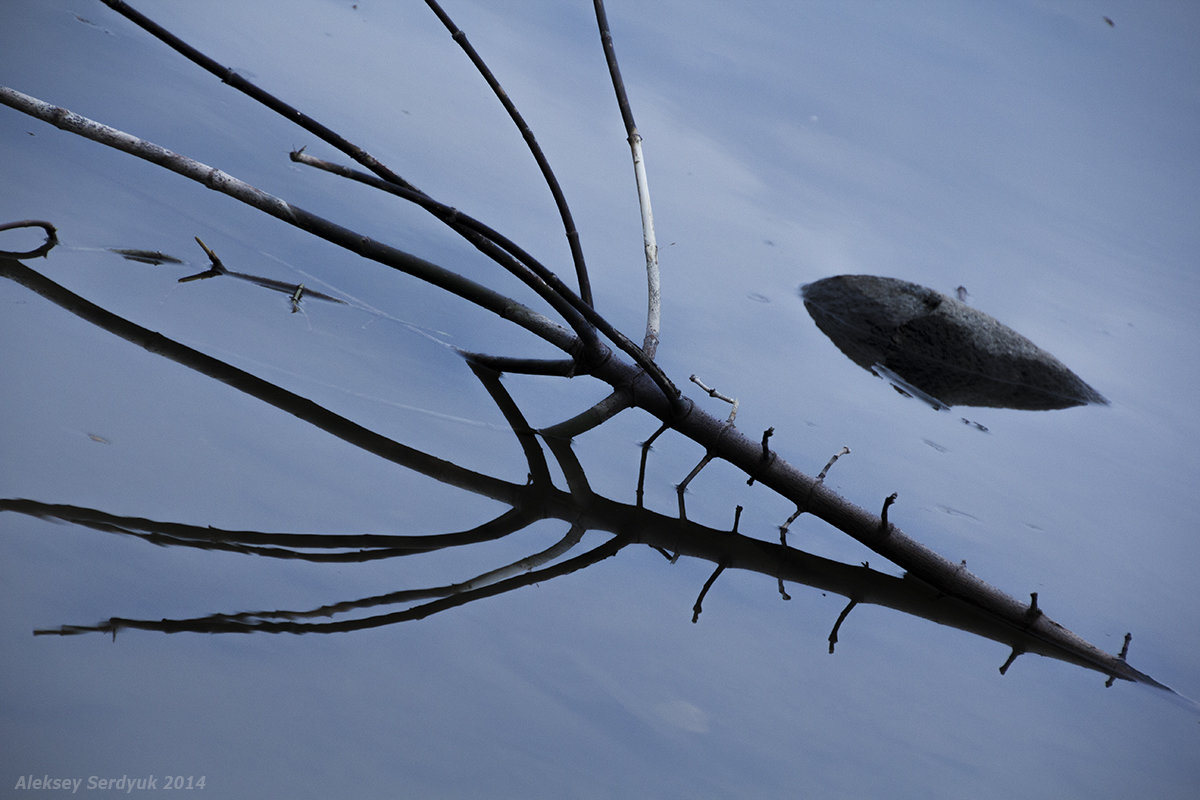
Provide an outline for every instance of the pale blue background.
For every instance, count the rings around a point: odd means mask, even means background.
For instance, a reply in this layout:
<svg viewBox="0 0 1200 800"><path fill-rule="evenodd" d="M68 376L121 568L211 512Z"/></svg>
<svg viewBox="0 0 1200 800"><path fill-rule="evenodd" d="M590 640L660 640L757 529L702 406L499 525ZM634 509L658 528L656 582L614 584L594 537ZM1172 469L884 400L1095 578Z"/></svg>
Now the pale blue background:
<svg viewBox="0 0 1200 800"><path fill-rule="evenodd" d="M1037 590L1043 609L1087 639L1114 652L1132 630L1131 662L1186 695L1200 694L1196 526L1200 150L1200 12L1192 2L731 3L613 2L609 12L649 163L664 273L663 366L739 397L742 429L776 428L775 447L811 472L848 444L829 482L869 508L898 491L893 517L909 533L1018 597ZM31 629L121 616L154 618L310 606L465 577L549 544L563 529L548 523L481 551L367 565L312 565L175 549L9 514L0 516L0 790L9 795L19 775L206 774L205 797L646 797L1193 798L1200 781L1200 715L1159 695L1044 659L1022 658L1001 678L1004 647L873 607L853 612L831 657L824 641L845 599L796 586L783 604L769 578L726 573L708 596L700 625L689 625L692 602L712 566L633 549L584 572L404 626L345 636L163 636L32 638ZM525 473L514 442L461 362L429 337L516 354L536 350L527 337L189 182L0 108L0 219L50 218L64 242L38 269L101 305L309 396L407 443L516 480ZM497 512L495 505L403 473L209 380L129 346L7 282L0 286L0 494L165 520L267 530L426 533L464 528ZM566 273L565 244L536 170L494 100L423 4L145 2L139 7L181 36L340 130L426 190L505 231ZM311 209L512 292L520 290L417 210L287 162L292 147L333 155L94 2L8 0L0 33L0 82L186 153ZM447 3L522 109L558 170L579 222L601 310L639 339L643 313L638 216L626 147L587 2ZM1050 350L1111 400L1113 405L1044 413L971 410L936 414L849 363L813 326L795 293L800 283L853 271L895 276L947 291L965 285L974 303ZM347 293L351 307L308 302L293 316L285 297L229 280L177 285L183 269L126 263L104 247L163 249L203 269L198 234L233 268ZM717 466L693 485L688 516L722 527L744 503L741 531L769 539L791 508ZM577 442L597 490L631 501L637 447L656 425L631 413ZM548 423L601 395L591 383L507 379L536 425ZM647 503L667 512L699 448L664 438L655 452ZM828 527L802 519L792 543L851 563L876 558Z"/></svg>

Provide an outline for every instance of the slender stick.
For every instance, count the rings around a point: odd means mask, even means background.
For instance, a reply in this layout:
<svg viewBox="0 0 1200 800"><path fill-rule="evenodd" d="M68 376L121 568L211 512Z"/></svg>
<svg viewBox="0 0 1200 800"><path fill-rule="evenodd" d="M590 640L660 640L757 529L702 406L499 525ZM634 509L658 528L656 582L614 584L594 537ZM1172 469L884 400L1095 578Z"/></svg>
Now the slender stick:
<svg viewBox="0 0 1200 800"><path fill-rule="evenodd" d="M121 0L100 0L107 6L128 19L222 81L323 140L382 178L417 189L365 150L301 111L277 98L235 72L232 68L222 65L177 37Z"/></svg>
<svg viewBox="0 0 1200 800"><path fill-rule="evenodd" d="M108 6L129 19L198 65L220 78L225 82L339 149L386 181L398 184L414 191L420 191L358 146L237 74L233 69L222 65L175 36L121 0L101 0ZM646 339L653 347L648 354L621 333L610 327L606 334L622 350L631 356L650 376L664 394L676 415L684 413L685 409L678 390L653 359L658 339L656 322L654 336ZM458 233L474 243L473 237L478 235L457 226L452 226ZM598 316L585 315L594 325ZM654 308L658 306L657 291L655 287Z"/></svg>
<svg viewBox="0 0 1200 800"><path fill-rule="evenodd" d="M456 231L478 233L477 241L468 237L480 250L531 287L567 319L583 341L585 349L584 362L600 360L606 355L596 347L595 338L583 323L593 326L648 373L672 404L679 398L679 391L652 358L566 285L555 273L509 239L485 224L422 193L295 150L290 154L293 161L315 167L396 195L424 207Z"/></svg>
<svg viewBox="0 0 1200 800"><path fill-rule="evenodd" d="M584 318L589 310L593 317L598 317L588 303L578 297L555 273L510 239L484 223L419 191L307 154L301 150L290 153L291 160L353 180L400 197L421 207L458 232L467 231L479 236L466 238L486 255L528 285L561 314L581 338L590 357L594 359L602 357L592 323Z"/></svg>
<svg viewBox="0 0 1200 800"><path fill-rule="evenodd" d="M333 130L288 104L188 44L121 0L101 0L107 5L162 41L176 51L221 80L333 146L390 184L394 184L418 195L425 196L421 191L368 153ZM473 231L450 219L446 224L490 257L495 257L495 251ZM594 339L579 327L577 323L572 325L594 358L600 357L594 347ZM568 312L565 316L570 323L571 316ZM500 261L507 269L512 266Z"/></svg>
<svg viewBox="0 0 1200 800"><path fill-rule="evenodd" d="M575 268L579 287L579 295L587 305L594 306L592 292L578 232L562 189L546 157L529 126L495 76L468 40L466 35L453 21L435 0L426 0L427 4L450 33L452 38L467 55L503 106L522 135L550 190L561 218Z"/></svg>
<svg viewBox="0 0 1200 800"><path fill-rule="evenodd" d="M57 127L138 157L205 185L279 219L369 259L393 268L459 296L523 327L572 356L579 351L581 343L576 336L550 319L506 296L437 265L338 225L244 182L220 170L124 132L0 85L0 103L42 120Z"/></svg>
<svg viewBox="0 0 1200 800"><path fill-rule="evenodd" d="M41 228L45 233L43 244L36 248L26 251L8 251L0 250L0 256L19 259L41 257L47 255L58 243L56 227L51 223L40 220L21 220L0 225L0 231L28 228Z"/></svg>
<svg viewBox="0 0 1200 800"><path fill-rule="evenodd" d="M647 319L645 335L642 349L653 359L660 339L661 317L661 289L656 238L642 146L642 138L636 126L617 60L603 0L594 0L597 22L606 60L632 154L641 213L647 277Z"/></svg>
<svg viewBox="0 0 1200 800"><path fill-rule="evenodd" d="M301 150L290 153L291 160L357 181L400 197L425 209L465 238L485 255L524 283L561 314L583 343L584 353L581 360L585 362L598 360L604 356L593 325L580 313L580 309L588 308L555 274L514 242L480 221L407 186L383 180L372 175L308 155Z"/></svg>

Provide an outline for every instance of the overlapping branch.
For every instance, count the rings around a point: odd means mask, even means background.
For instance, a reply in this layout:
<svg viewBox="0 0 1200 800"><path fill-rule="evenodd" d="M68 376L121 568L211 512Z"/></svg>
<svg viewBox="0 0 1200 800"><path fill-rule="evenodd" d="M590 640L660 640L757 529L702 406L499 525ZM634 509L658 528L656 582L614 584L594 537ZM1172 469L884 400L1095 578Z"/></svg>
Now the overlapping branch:
<svg viewBox="0 0 1200 800"><path fill-rule="evenodd" d="M587 373L615 390L607 402L563 423L546 439L572 485L570 494L586 497L590 522L605 518L615 536L599 548L534 572L509 577L394 614L333 624L327 630L346 630L420 617L519 585L533 574L561 575L613 554L628 542L644 540L676 556L702 552L721 568L752 568L781 578L794 566L796 550L725 532L719 546L685 518L664 518L639 506L632 508L617 508L590 493L583 470L574 463L565 434L601 422L626 407L639 407L659 419L664 427L702 445L706 459L720 458L743 470L751 479L854 538L906 571L902 582L926 592L941 616L949 607L986 621L1008 638L1019 637L1013 653L1049 648L1070 653L1072 658L1113 675L1154 684L1120 659L1103 653L1025 605L913 540L883 514L877 515L843 499L824 484L824 470L815 479L796 469L768 447L767 434L759 442L743 435L730 421L713 417L685 398L652 359L658 340L656 249L637 130L624 92L602 2L595 0L598 25L634 155L651 287L646 337L642 348L633 344L593 309L584 288L578 296L521 249L491 229L428 197L356 146L188 46L118 0L104 1L230 84L327 141L378 176L381 187L425 208L531 287L566 323L568 328L495 291L424 260L323 219L211 167L9 89L0 89L0 102L62 128L156 163L372 260L392 266L516 323L561 350L577 369L571 370L564 361L534 363L513 357L472 354L470 361L503 410L507 407L495 373L507 369L560 374ZM387 439L262 380L133 325L43 279L11 266L17 262L0 259L0 272L59 302L84 318L177 361L186 356L194 368L341 436L349 436L366 451L516 505L536 491L540 513L558 513L562 495L547 483L545 463L528 426L513 405L505 410L524 450L533 482L524 487L472 472ZM293 622L256 618L257 630L283 630ZM211 630L218 620L188 620L186 630ZM574 542L583 531L573 520L560 547ZM629 360L599 344L596 330L610 340ZM868 602L868 591L846 593L856 603ZM653 538L646 533L649 519L656 521ZM139 623L123 620L118 627L140 627Z"/></svg>

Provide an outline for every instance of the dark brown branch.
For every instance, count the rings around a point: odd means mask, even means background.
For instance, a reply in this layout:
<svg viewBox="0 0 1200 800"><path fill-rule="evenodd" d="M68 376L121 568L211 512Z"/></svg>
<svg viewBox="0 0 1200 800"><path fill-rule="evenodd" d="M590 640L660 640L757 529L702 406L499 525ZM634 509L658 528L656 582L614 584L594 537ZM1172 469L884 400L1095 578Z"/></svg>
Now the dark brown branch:
<svg viewBox="0 0 1200 800"><path fill-rule="evenodd" d="M1116 657L1117 661L1125 663L1132 637L1131 633L1127 632L1124 636L1122 647ZM1115 681L1117 676L1114 674L1108 676L1108 678L1105 684L1106 688L1111 688Z"/></svg>
<svg viewBox="0 0 1200 800"><path fill-rule="evenodd" d="M642 227L647 280L647 314L643 348L651 358L655 357L661 338L661 273L659 268L658 251L641 136L633 119L631 108L617 61L610 28L602 0L595 0L594 5L597 24L606 61L625 128L633 162Z"/></svg>
<svg viewBox="0 0 1200 800"><path fill-rule="evenodd" d="M768 464L774 458L774 454L769 448L769 440L774 433L774 426L764 430L762 437L762 453L761 460L764 466ZM756 480L756 475L752 471L745 484L749 486L754 484Z"/></svg>

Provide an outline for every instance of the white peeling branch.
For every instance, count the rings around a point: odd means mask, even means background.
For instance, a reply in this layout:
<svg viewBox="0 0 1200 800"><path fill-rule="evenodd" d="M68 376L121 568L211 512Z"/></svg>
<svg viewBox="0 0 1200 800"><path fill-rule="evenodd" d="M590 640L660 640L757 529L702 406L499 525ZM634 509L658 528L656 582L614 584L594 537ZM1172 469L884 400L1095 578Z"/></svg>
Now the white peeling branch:
<svg viewBox="0 0 1200 800"><path fill-rule="evenodd" d="M654 358L660 339L661 317L661 291L657 244L642 145L642 138L637 129L620 72L605 10L603 0L594 0L597 22L608 67L625 127L632 155L641 214L647 278L647 318L645 335L642 348L649 358Z"/></svg>

